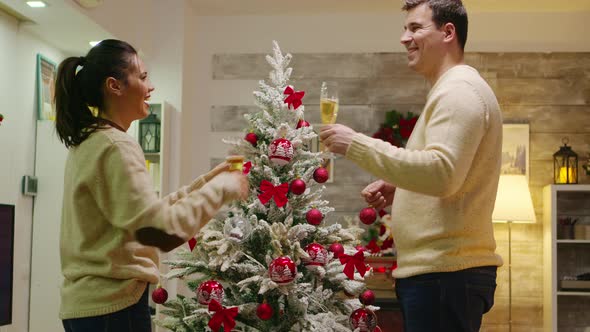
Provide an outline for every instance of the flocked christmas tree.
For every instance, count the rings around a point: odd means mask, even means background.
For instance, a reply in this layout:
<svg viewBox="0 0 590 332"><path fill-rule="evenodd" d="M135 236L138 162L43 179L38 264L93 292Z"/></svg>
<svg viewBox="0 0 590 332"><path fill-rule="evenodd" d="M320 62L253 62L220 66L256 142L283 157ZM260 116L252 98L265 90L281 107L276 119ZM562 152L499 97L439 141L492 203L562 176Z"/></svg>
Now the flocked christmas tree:
<svg viewBox="0 0 590 332"><path fill-rule="evenodd" d="M245 138L228 141L235 153L245 157L243 171L249 178L250 194L246 201L235 203L223 218L211 220L190 245L191 250L180 250L176 260L166 262L172 268L167 278L181 278L195 293L194 297L179 297L164 304L163 317L157 324L175 331L352 331L372 332L379 330L373 310L374 295L365 289L364 278L372 272L364 261L364 251L353 249L362 230L356 226L336 224L326 225L324 219L333 209L321 197L328 174L322 166L322 154L309 151L308 147L316 135L309 123L304 120L303 91L297 91L287 84L292 71L288 66L291 59L291 54L282 55L278 44L273 42L274 55L265 57L272 68L269 84L260 80L259 89L254 94L259 111L245 116L249 126Z"/></svg>

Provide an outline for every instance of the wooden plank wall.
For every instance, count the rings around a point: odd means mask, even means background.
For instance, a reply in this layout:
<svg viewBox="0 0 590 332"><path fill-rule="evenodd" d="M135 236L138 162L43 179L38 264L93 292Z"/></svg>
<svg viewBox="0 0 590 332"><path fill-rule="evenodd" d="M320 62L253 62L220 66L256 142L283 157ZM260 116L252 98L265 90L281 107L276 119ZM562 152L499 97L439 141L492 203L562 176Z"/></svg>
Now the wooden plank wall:
<svg viewBox="0 0 590 332"><path fill-rule="evenodd" d="M538 222L533 225L512 225L512 310L513 332L542 331L542 187L552 182L552 155L560 147L562 137L567 136L573 149L580 155L580 163L586 161L590 148L590 53L467 53L466 62L478 69L494 90L502 107L505 122L528 122L530 126L530 187ZM425 80L408 69L405 53L340 53L336 54L294 54L291 66L294 68L291 83L299 90L305 90L306 119L312 123L319 122L319 86L322 79L339 81L341 104L338 122L370 135L384 119L384 112L394 108L401 112L420 113L429 88ZM343 159L337 159L335 167L334 183L329 184L326 197L337 211L330 218L334 220L343 216L355 216L364 205L359 196L360 190L374 179ZM227 93L232 93L233 82L267 79L270 69L262 54L218 54L213 57L212 78L218 88L228 87ZM214 138L217 132L233 136L242 136L246 123L241 115L254 110L253 98L233 105L211 105L211 131ZM495 308L485 316L482 331L506 331L508 327L508 274L506 265L499 269ZM498 251L507 261L508 249L508 230L506 224L496 224L495 229ZM220 153L211 155L212 164L223 157L224 150L212 148ZM580 166L580 183L590 183Z"/></svg>

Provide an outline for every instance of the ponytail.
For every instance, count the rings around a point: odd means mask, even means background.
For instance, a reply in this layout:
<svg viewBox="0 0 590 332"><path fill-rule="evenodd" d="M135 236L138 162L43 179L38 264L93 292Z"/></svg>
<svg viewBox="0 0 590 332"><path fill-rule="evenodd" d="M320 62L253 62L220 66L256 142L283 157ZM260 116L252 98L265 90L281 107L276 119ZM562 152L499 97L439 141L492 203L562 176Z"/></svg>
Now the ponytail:
<svg viewBox="0 0 590 332"><path fill-rule="evenodd" d="M55 92L56 114L56 130L60 140L64 143L67 148L78 146L95 131L100 128L102 123L100 115L104 108L104 100L103 85L108 77L126 81L130 69L133 65L133 57L138 54L133 47L124 41L110 39L102 41L91 49L85 57L70 57L64 60L58 67ZM93 114L91 108L97 109L97 114Z"/></svg>
<svg viewBox="0 0 590 332"><path fill-rule="evenodd" d="M83 58L77 57L69 57L60 64L57 73L55 94L56 112L56 130L60 140L64 143L67 148L78 145L87 138L90 134L96 130L98 122L96 117L93 116L83 96L76 72L77 67L83 64Z"/></svg>

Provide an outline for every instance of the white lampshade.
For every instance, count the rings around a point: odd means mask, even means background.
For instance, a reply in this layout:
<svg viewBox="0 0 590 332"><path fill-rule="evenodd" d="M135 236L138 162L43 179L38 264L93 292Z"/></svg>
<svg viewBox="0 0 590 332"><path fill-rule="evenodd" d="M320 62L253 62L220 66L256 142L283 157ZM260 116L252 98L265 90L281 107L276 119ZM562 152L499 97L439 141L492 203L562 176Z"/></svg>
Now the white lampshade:
<svg viewBox="0 0 590 332"><path fill-rule="evenodd" d="M499 184L492 218L494 222L534 223L536 222L535 212L533 206L527 179L524 175L500 175Z"/></svg>

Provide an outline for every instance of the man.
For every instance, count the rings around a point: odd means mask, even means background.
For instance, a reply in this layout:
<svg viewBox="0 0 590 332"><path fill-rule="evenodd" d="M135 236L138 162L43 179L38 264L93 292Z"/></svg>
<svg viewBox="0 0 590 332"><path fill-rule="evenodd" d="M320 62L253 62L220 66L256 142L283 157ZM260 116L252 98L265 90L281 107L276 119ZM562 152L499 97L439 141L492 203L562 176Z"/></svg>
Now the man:
<svg viewBox="0 0 590 332"><path fill-rule="evenodd" d="M371 138L342 125L328 125L321 128L320 137L330 151L343 155L382 180L370 184L361 192L367 202L379 209L392 203L392 228L398 253L398 268L392 273L396 280L396 292L402 308L406 332L426 331L430 332L479 331L483 314L493 306L497 267L502 265L502 258L496 254L491 217L494 205L500 170L502 135L502 118L498 103L492 91L475 69L464 64L464 47L467 37L467 14L461 0L406 0L403 10L407 11L401 42L407 50L409 67L425 77L432 86L422 113L405 148L398 148L380 140Z"/></svg>

